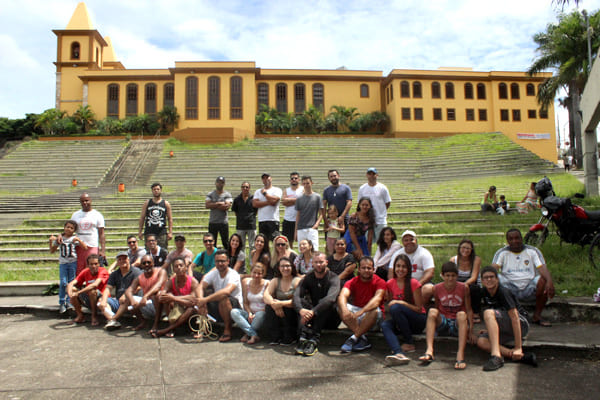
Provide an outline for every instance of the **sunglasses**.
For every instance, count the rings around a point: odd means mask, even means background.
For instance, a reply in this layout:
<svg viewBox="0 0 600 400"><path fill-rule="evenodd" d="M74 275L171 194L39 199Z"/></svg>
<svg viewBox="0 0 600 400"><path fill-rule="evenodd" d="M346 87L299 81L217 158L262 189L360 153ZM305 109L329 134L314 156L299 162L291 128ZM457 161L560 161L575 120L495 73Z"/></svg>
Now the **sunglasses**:
<svg viewBox="0 0 600 400"><path fill-rule="evenodd" d="M203 240L203 243L212 243L215 241L213 240Z"/></svg>
<svg viewBox="0 0 600 400"><path fill-rule="evenodd" d="M286 243L277 243L276 246L279 247L285 247L286 245Z"/></svg>
<svg viewBox="0 0 600 400"><path fill-rule="evenodd" d="M130 241L126 243L130 244L129 245L137 243L136 241Z"/></svg>

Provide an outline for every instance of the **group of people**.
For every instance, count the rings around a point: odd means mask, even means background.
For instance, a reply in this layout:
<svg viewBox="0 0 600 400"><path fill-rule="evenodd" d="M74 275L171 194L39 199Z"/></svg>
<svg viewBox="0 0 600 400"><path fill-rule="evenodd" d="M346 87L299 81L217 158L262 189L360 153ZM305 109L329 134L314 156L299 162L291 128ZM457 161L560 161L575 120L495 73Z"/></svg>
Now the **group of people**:
<svg viewBox="0 0 600 400"><path fill-rule="evenodd" d="M499 196L499 200L496 192L497 188L492 185L484 195L481 204L481 210L484 212L488 211L497 213L503 215L510 210L510 205L503 194ZM541 201L535 190L536 182L531 182L528 189L527 193L521 201L516 203L516 210L521 214L526 214L533 210L537 210L540 206Z"/></svg>
<svg viewBox="0 0 600 400"><path fill-rule="evenodd" d="M348 185L340 184L338 170L329 170L330 184L321 197L312 190L312 177L290 174L290 187L284 191L273 186L270 174L262 174L263 187L250 194L250 183L242 183L240 195L234 199L224 189L225 177L217 177L215 190L207 195L205 205L210 210L209 231L203 237L204 250L195 256L185 245L184 235L175 235L175 249L168 253L166 241L173 237L171 207L163 198L160 184L152 184L153 198L145 203L140 218L140 231L127 238L128 250L117 254L113 265L105 267L104 219L92 208L90 195L85 194L80 197L82 208L65 223L63 233L50 237L51 251L60 248L60 312L71 306L76 314L75 323L85 322L82 306L90 308L92 324L99 325L98 315L104 314L107 330L119 329L119 318L128 311L139 321L136 330L144 329L146 320L152 320L149 335L172 337L179 326L186 324L192 315L199 314L223 323L220 343L233 340L233 322L243 331L242 342L252 345L266 338L271 345L296 345L295 352L307 356L317 353L322 329L336 329L342 322L353 333L341 346L341 352L365 351L371 347L367 334L380 328L392 352L385 359L386 365L403 365L411 360L406 354L415 351L413 335L426 331L427 350L419 359L425 365L435 360L433 345L435 335L458 336L459 344L455 369L466 368L464 353L467 341L492 354L483 370L494 370L502 367L504 358L537 366L535 354L523 352L521 341L528 331L529 322L548 326L541 313L546 301L554 295L552 279L539 250L523 244L521 233L513 228L506 235L508 245L497 252L490 266L483 268L472 241L466 239L460 242L455 256L441 266L442 283L433 285L435 265L431 253L418 243L416 232L407 229L398 237L386 218L391 199L385 186L377 182L377 169L368 168L366 185L361 186L356 211L351 214L352 194ZM229 238L227 213L230 208L236 213L236 232ZM319 252L318 231L324 219L327 252ZM535 312L530 319L519 301L535 302ZM286 207L281 233L279 229L279 201ZM485 322L486 332L477 335L475 323ZM140 237L145 237L145 249L137 245ZM298 253L292 249L294 241L298 242ZM372 242L378 250L371 257ZM78 269L82 257L86 267ZM166 327L161 321L164 315L168 320ZM217 248L218 234L223 247ZM247 242L249 250L248 258L244 252ZM258 235L254 217L258 218Z"/></svg>

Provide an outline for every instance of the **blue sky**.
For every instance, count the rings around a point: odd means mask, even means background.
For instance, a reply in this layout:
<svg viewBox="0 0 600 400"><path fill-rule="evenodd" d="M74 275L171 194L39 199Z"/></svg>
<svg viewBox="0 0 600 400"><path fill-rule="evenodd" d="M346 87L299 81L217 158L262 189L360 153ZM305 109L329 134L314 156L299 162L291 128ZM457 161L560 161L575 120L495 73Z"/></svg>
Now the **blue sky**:
<svg viewBox="0 0 600 400"><path fill-rule="evenodd" d="M379 70L386 74L395 68L420 69L436 69L440 67L468 67L483 71L496 70L521 71L526 69L535 57L534 33L544 30L547 23L556 21L557 10L550 0L524 0L485 1L468 0L338 1L331 0L315 1L267 0L263 1L145 0L87 0L86 4L95 28L103 35L111 38L118 59L128 68L172 68L175 61L255 61L259 68L301 68L334 69L344 65L347 69ZM55 82L56 36L50 30L65 28L79 1L69 0L0 0L0 98L0 117L21 118L28 112L38 113L54 106ZM582 0L579 7L592 11L600 8L600 0Z"/></svg>

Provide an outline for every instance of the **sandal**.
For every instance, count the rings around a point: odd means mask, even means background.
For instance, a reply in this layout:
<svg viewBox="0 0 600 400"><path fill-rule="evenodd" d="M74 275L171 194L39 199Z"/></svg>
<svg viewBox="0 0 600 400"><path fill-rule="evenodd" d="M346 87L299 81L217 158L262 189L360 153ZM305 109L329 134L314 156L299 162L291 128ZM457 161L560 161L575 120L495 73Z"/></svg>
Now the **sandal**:
<svg viewBox="0 0 600 400"><path fill-rule="evenodd" d="M175 336L174 332L170 331L171 332L167 332L164 336L167 338L174 338Z"/></svg>
<svg viewBox="0 0 600 400"><path fill-rule="evenodd" d="M467 365L465 361L466 360L457 360L454 366L454 369L457 370L463 370L465 369Z"/></svg>
<svg viewBox="0 0 600 400"><path fill-rule="evenodd" d="M159 338L159 336L157 330L153 329L149 331L149 335L150 334L152 338Z"/></svg>
<svg viewBox="0 0 600 400"><path fill-rule="evenodd" d="M228 342L232 340L232 338L230 334L224 334L219 338L219 342L224 343L224 342Z"/></svg>
<svg viewBox="0 0 600 400"><path fill-rule="evenodd" d="M434 355L428 354L427 353L420 357L419 356L419 361L420 361L425 364L429 364L434 361L435 361Z"/></svg>

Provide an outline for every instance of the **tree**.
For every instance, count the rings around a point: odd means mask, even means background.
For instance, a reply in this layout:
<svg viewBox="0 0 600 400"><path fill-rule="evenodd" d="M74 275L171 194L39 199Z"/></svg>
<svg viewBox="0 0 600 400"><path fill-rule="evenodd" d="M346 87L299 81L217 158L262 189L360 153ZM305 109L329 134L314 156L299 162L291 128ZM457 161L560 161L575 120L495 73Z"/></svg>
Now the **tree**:
<svg viewBox="0 0 600 400"><path fill-rule="evenodd" d="M585 19L580 12L576 11L569 14L559 14L559 22L548 24L545 32L541 32L534 35L534 42L538 45L537 50L540 55L533 63L527 71L530 76L548 69L555 69L555 74L540 85L537 96L538 102L546 109L553 101L558 91L562 88L566 89L569 100L565 103L569 105L568 109L571 145L575 150L574 157L578 167L582 167L581 121L577 114L579 107L579 101L588 76L588 72L590 67L587 54L587 31ZM594 12L589 18L591 41L591 49L594 59L600 45L600 12Z"/></svg>
<svg viewBox="0 0 600 400"><path fill-rule="evenodd" d="M47 135L54 135L59 132L59 127L57 122L65 117L66 112L55 108L45 110L45 111L37 117L35 125L36 127L41 129Z"/></svg>
<svg viewBox="0 0 600 400"><path fill-rule="evenodd" d="M334 105L330 108L334 110L328 117L331 116L331 120L335 122L336 130L341 130L348 129L351 123L359 114L356 107L347 107Z"/></svg>
<svg viewBox="0 0 600 400"><path fill-rule="evenodd" d="M177 108L173 106L165 106L162 110L158 112L158 120L160 124L162 129L170 133L177 127L179 122L180 117L177 111Z"/></svg>
<svg viewBox="0 0 600 400"><path fill-rule="evenodd" d="M95 115L89 105L84 106L80 106L75 112L72 117L73 121L80 126L83 133L87 133L91 127L95 124Z"/></svg>

